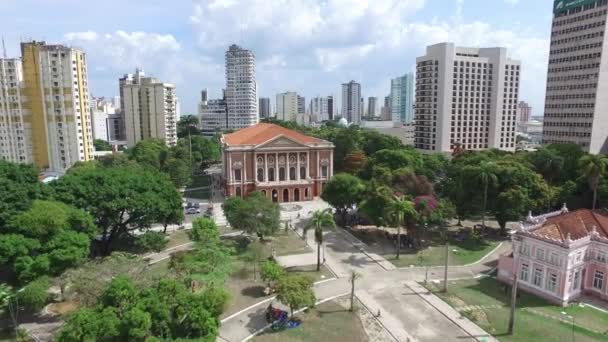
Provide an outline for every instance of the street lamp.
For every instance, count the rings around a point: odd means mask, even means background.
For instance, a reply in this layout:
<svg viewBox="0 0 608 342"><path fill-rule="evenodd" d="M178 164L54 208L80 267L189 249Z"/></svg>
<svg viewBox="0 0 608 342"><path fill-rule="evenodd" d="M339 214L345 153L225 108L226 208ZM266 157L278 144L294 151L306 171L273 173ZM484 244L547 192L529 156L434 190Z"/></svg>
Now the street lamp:
<svg viewBox="0 0 608 342"><path fill-rule="evenodd" d="M575 340L575 319L573 315L569 315L564 311L562 311L561 314L565 316L567 318L571 320L572 330L572 341L574 342Z"/></svg>

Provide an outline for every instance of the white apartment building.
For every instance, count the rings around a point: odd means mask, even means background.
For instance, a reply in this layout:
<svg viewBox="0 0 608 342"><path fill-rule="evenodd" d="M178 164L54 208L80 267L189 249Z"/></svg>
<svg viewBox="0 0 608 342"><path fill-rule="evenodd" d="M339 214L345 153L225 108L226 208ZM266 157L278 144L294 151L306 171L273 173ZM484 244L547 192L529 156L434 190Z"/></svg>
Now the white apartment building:
<svg viewBox="0 0 608 342"><path fill-rule="evenodd" d="M224 132L228 126L227 117L227 108L225 96L225 92L222 99L215 99L207 100L207 92L205 89L201 94L201 101L199 104L198 111L201 123L202 136L211 137L218 133Z"/></svg>
<svg viewBox="0 0 608 342"><path fill-rule="evenodd" d="M167 145L172 146L177 143L177 120L175 86L151 77L146 77L143 71L137 69L135 74L127 74L119 80L121 97L122 112L124 117L126 142L128 147L132 147L143 139L154 138L164 140Z"/></svg>
<svg viewBox="0 0 608 342"><path fill-rule="evenodd" d="M32 153L31 128L30 122L24 116L24 112L22 100L23 73L21 60L17 58L0 59L0 158L11 162L32 163L33 151Z"/></svg>
<svg viewBox="0 0 608 342"><path fill-rule="evenodd" d="M325 97L315 97L311 99L310 106L310 111L313 122L319 123L325 121L333 120L334 116L334 105L333 96L329 96Z"/></svg>
<svg viewBox="0 0 608 342"><path fill-rule="evenodd" d="M346 119L350 124L359 124L361 120L362 112L362 104L361 85L353 80L349 82L342 85L342 117Z"/></svg>
<svg viewBox="0 0 608 342"><path fill-rule="evenodd" d="M21 42L21 68L17 59L4 59L0 64L3 71L0 71L3 83L0 87L3 93L0 97L0 121L4 126L0 133L1 140L6 148L2 148L2 157L15 162L33 163L42 170L57 173L62 173L79 161L92 160L93 148L92 123L90 114L86 57L83 51L61 45L48 45L43 42ZM9 82L5 83L5 76Z"/></svg>
<svg viewBox="0 0 608 342"><path fill-rule="evenodd" d="M297 120L299 112L299 108L298 101L299 97L296 92L286 92L284 93L280 93L276 95L276 106L275 104L276 112L276 118L280 120L287 121L291 121L295 122Z"/></svg>
<svg viewBox="0 0 608 342"><path fill-rule="evenodd" d="M548 69L543 130L543 143L575 143L588 153L608 153L608 74L606 70L608 62L604 49L608 42L606 27L608 0L591 0L565 1L557 0L554 4L550 51Z"/></svg>
<svg viewBox="0 0 608 342"><path fill-rule="evenodd" d="M424 152L452 152L454 148L460 147L466 150L480 150L494 148L509 151L515 151L516 119L520 77L520 61L508 59L506 48L475 48L457 47L452 43L442 43L427 47L426 55L417 58L415 123L415 147Z"/></svg>
<svg viewBox="0 0 608 342"><path fill-rule="evenodd" d="M102 97L98 98L92 97L90 103L93 126L93 135L94 139L98 139L110 142L110 130L114 128L109 127L110 115L116 114L116 110L113 99L107 99Z"/></svg>
<svg viewBox="0 0 608 342"><path fill-rule="evenodd" d="M227 120L227 128L236 130L254 125L259 122L257 87L255 75L255 57L252 51L244 49L236 45L231 45L225 55L226 69L226 90Z"/></svg>

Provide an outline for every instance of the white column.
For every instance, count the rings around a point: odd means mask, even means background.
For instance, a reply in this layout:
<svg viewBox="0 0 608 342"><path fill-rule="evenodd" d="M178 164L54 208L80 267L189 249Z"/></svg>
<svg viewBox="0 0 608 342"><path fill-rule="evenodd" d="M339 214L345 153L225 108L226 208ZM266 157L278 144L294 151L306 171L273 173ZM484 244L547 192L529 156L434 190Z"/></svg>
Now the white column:
<svg viewBox="0 0 608 342"><path fill-rule="evenodd" d="M265 182L268 182L268 164L267 153L265 153L264 156L264 174L263 178Z"/></svg>
<svg viewBox="0 0 608 342"><path fill-rule="evenodd" d="M228 182L231 183L233 179L232 161L231 160L231 153L228 153L228 168L227 166L228 174Z"/></svg>
<svg viewBox="0 0 608 342"><path fill-rule="evenodd" d="M333 151L330 150L329 167L328 166L329 170L328 177L332 177L333 175Z"/></svg>
<svg viewBox="0 0 608 342"><path fill-rule="evenodd" d="M279 180L279 176L278 172L279 166L278 161L279 163L279 154L277 153L275 153L275 181L278 182Z"/></svg>
<svg viewBox="0 0 608 342"><path fill-rule="evenodd" d="M300 180L300 155L298 151L296 154L296 180Z"/></svg>
<svg viewBox="0 0 608 342"><path fill-rule="evenodd" d="M306 154L306 178L308 179L310 177L309 172L310 166L309 151L307 151Z"/></svg>

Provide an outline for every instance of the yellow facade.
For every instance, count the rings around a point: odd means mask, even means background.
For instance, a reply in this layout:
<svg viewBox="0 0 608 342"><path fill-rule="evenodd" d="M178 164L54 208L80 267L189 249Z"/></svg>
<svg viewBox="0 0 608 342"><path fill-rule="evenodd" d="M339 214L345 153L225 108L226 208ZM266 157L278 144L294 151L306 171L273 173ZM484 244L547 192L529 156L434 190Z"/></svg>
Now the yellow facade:
<svg viewBox="0 0 608 342"><path fill-rule="evenodd" d="M83 141L84 149L84 157L85 161L92 159L90 155L89 150L92 142L88 140L89 134L89 127L87 123L88 117L87 113L89 112L84 100L86 98L85 93L85 89L83 77L84 64L83 57L83 53L76 53L76 63L78 79L78 92L80 107L81 119L80 119L82 130Z"/></svg>

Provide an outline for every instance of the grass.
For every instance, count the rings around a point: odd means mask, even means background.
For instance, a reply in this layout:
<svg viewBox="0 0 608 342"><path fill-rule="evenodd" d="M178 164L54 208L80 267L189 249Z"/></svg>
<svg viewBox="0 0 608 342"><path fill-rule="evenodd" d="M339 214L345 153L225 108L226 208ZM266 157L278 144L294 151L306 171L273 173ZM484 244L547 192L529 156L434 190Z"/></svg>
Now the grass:
<svg viewBox="0 0 608 342"><path fill-rule="evenodd" d="M179 230L167 235L168 241L166 248L169 248L181 245L186 243L191 242L191 241L188 235L188 231L184 230Z"/></svg>
<svg viewBox="0 0 608 342"><path fill-rule="evenodd" d="M272 245L274 246L275 250L277 256L300 254L308 253L312 251L310 247L306 243L303 239L292 230L286 231L282 230L273 237Z"/></svg>
<svg viewBox="0 0 608 342"><path fill-rule="evenodd" d="M492 278L483 278L475 280L450 281L447 293L435 293L442 299L456 308L468 305L478 305L483 308L462 313L476 323L482 328L495 336L501 341L569 341L572 337L572 328L571 323L558 320L563 316L560 311L565 311L575 317L575 341L608 341L608 335L595 333L594 331L607 331L608 314L586 307L580 307L576 305L565 308L551 304L540 298L521 291L517 303L514 335L506 335L509 316L510 291L505 291L505 285ZM428 284L428 288L434 291L442 288L440 284Z"/></svg>
<svg viewBox="0 0 608 342"><path fill-rule="evenodd" d="M361 322L356 312L350 312L336 302L331 301L322 304L311 310L302 313L296 316L302 321L302 325L297 328L274 332L269 330L255 337L252 341L259 342L281 342L285 341L296 342L329 341L338 341L363 342L369 340Z"/></svg>

